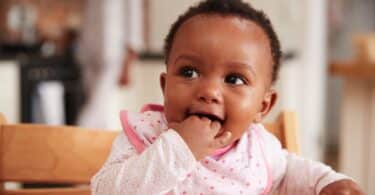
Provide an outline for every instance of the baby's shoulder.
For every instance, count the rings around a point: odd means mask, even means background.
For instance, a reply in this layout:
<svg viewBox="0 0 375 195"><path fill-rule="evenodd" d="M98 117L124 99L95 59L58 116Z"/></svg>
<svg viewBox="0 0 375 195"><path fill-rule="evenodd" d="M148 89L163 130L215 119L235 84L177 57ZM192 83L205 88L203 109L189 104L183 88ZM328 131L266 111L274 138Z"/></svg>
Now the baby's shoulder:
<svg viewBox="0 0 375 195"><path fill-rule="evenodd" d="M249 132L250 133L253 135L251 136L262 142L266 145L270 145L269 144L277 146L281 146L281 144L278 138L268 130L267 130L265 126L261 124L253 124Z"/></svg>
<svg viewBox="0 0 375 195"><path fill-rule="evenodd" d="M254 139L260 143L263 154L269 165L274 165L275 163L280 165L284 163L285 161L285 152L282 148L281 143L275 135L274 135L269 131L261 124L256 124L256 128L253 129L251 133L255 135Z"/></svg>

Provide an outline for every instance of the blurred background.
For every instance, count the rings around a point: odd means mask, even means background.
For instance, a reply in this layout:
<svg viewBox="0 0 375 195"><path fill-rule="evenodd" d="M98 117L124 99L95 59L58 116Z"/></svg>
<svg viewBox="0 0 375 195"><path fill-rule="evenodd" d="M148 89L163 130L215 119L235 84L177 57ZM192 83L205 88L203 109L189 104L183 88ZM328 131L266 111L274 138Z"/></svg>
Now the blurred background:
<svg viewBox="0 0 375 195"><path fill-rule="evenodd" d="M121 129L118 114L121 109L137 111L146 103L163 103L159 83L159 74L165 70L164 59L162 51L164 38L175 19L191 5L199 1L193 0L55 0L0 0L0 110L6 117L9 123L36 123L77 125L86 127L117 130ZM273 120L281 110L291 110L297 112L302 155L309 158L323 161L356 179L368 194L375 194L375 121L375 0L283 0L279 1L265 0L245 0L255 7L264 10L269 16L281 40L284 53L279 82L275 85L280 94L279 101L267 120Z"/></svg>

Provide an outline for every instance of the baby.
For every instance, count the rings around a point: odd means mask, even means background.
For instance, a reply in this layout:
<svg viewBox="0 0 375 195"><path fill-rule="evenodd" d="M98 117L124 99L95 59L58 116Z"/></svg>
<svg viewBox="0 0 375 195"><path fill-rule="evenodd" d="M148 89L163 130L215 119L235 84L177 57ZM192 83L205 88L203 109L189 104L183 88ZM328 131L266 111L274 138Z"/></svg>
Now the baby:
<svg viewBox="0 0 375 195"><path fill-rule="evenodd" d="M276 92L272 87L277 77L281 54L279 41L269 20L264 13L239 0L206 0L188 10L173 24L165 40L166 72L161 74L160 82L164 98L164 106L154 105L145 106L140 113L121 112L121 120L124 130L114 142L110 157L100 171L92 179L92 194L134 194L144 195L153 194L294 194L298 195L307 194L363 194L355 183L347 177L334 171L321 163L309 161L283 150L278 140L265 129L260 123L274 105L277 98Z"/></svg>

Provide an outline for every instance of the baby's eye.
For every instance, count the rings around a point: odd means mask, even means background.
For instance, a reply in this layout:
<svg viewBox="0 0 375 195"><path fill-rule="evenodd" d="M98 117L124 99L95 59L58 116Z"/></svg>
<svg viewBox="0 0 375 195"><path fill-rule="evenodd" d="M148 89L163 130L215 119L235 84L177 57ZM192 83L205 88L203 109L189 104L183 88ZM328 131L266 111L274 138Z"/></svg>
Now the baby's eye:
<svg viewBox="0 0 375 195"><path fill-rule="evenodd" d="M185 67L180 70L180 75L186 78L197 78L199 75L197 71L198 70L193 69L195 68L187 67Z"/></svg>
<svg viewBox="0 0 375 195"><path fill-rule="evenodd" d="M233 75L229 75L225 78L225 82L230 84L237 85L243 85L247 83L246 80L247 79L245 79L241 76L240 75L236 75L232 74Z"/></svg>

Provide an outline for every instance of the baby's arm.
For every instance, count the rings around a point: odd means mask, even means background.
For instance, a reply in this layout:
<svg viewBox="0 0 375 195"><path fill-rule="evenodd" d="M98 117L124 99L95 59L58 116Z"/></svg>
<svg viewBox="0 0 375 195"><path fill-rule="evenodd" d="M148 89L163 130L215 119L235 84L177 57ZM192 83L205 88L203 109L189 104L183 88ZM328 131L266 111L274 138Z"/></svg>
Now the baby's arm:
<svg viewBox="0 0 375 195"><path fill-rule="evenodd" d="M196 164L195 158L181 137L174 130L169 130L161 135L157 140L140 154L138 154L123 133L114 141L111 153L107 161L98 173L92 179L91 186L93 195L112 194L110 195L129 194L154 194L165 193L173 189L179 181L180 181L193 169Z"/></svg>
<svg viewBox="0 0 375 195"><path fill-rule="evenodd" d="M338 181L351 181L347 176L337 173L329 167L319 162L308 160L296 155L283 150L278 140L273 136L267 132L264 132L263 135L266 155L272 172L273 179L273 183L271 191L272 195L284 194L297 195L301 194L312 195L319 195L322 190L323 189L330 184L334 184Z"/></svg>
<svg viewBox="0 0 375 195"><path fill-rule="evenodd" d="M342 179L347 179L349 178L334 171L329 167L321 163L314 161L308 160L294 154L289 153L283 150L284 160L280 160L278 165L274 164L273 167L273 173L274 177L273 180L273 184L274 194L302 194L319 195L321 190L327 185Z"/></svg>

